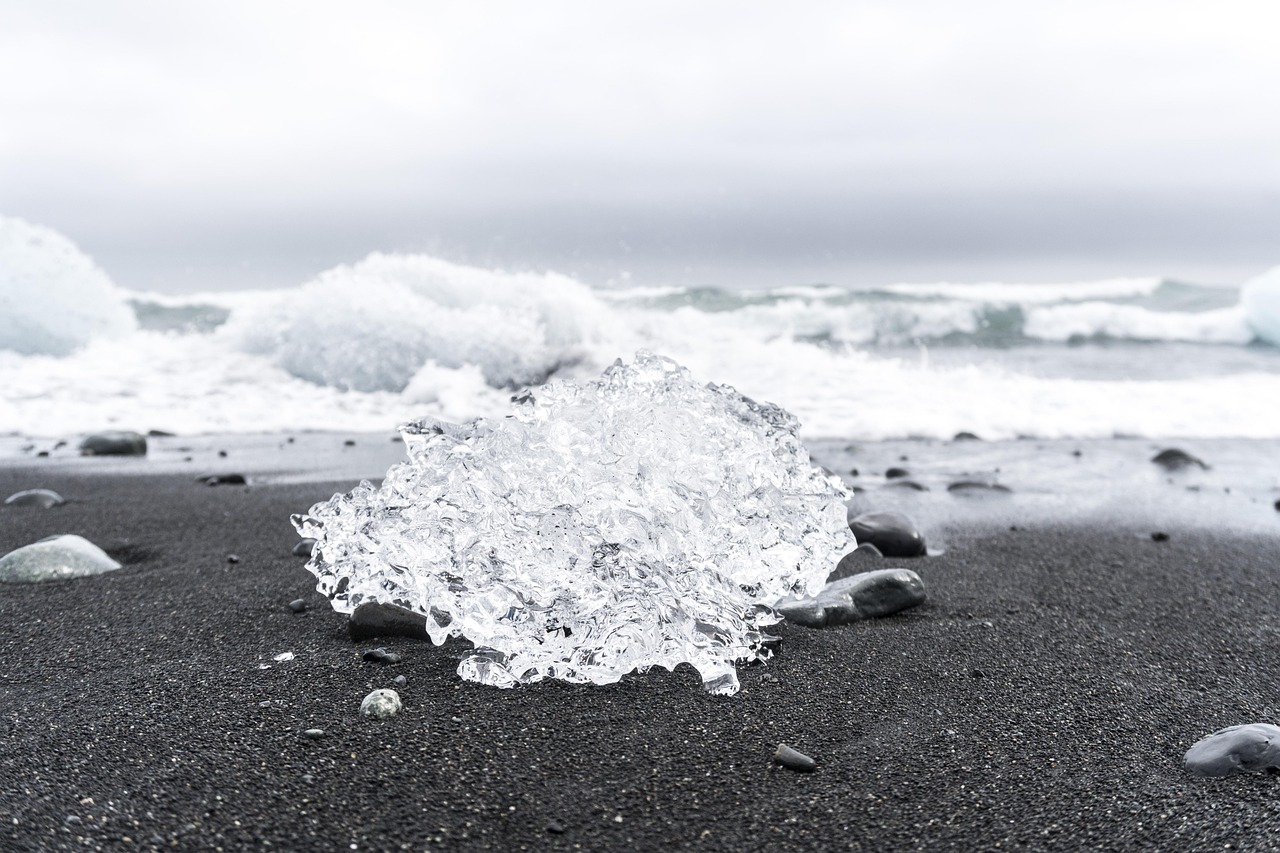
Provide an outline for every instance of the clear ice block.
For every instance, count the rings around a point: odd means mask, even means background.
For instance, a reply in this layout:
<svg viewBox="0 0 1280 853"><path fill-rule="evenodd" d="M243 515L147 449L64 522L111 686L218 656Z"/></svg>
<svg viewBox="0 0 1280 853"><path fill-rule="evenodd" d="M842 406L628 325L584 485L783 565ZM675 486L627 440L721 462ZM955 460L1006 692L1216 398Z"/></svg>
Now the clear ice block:
<svg viewBox="0 0 1280 853"><path fill-rule="evenodd" d="M300 535L317 540L308 566L337 611L348 612L368 601L406 608L426 616L427 634L438 645L451 636L466 637L476 649L457 669L463 678L505 688L550 677L572 682L612 683L629 671L691 663L712 693L736 693L735 661L769 656L761 629L779 620L767 605L786 595L815 593L842 555L856 546L846 523L846 488L814 465L797 437L797 420L778 406L754 402L729 387L696 382L687 370L667 358L642 352L631 365L618 362L591 383L554 382L515 396L510 416L458 425L425 418L402 427L409 460L391 467L380 489L367 482L292 519Z"/></svg>

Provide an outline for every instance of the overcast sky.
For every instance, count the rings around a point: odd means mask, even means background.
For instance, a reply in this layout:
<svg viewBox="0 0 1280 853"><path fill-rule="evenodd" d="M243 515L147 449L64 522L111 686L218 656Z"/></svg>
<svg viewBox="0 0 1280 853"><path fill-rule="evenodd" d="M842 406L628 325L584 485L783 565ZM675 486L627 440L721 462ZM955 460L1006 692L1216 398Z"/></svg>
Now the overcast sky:
<svg viewBox="0 0 1280 853"><path fill-rule="evenodd" d="M513 267L554 267L602 284L630 271L634 281L700 283L1083 277L1142 272L1230 282L1280 262L1280 4L1272 2L995 2L565 2L75 2L0 2L0 212L55 227L84 247L123 285L167 290L292 284L375 249L429 251L456 260Z"/></svg>

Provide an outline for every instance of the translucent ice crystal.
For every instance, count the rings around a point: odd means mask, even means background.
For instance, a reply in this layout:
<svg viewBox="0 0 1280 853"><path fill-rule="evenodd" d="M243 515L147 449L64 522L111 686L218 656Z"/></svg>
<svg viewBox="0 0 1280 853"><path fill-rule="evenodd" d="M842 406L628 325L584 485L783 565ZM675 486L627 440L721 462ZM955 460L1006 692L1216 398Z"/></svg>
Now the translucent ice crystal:
<svg viewBox="0 0 1280 853"><path fill-rule="evenodd" d="M380 489L367 482L292 519L301 536L317 539L308 567L337 610L348 613L365 601L398 606L425 615L427 632L435 644L462 635L477 647L457 670L466 679L504 687L551 677L573 682L612 683L628 671L690 663L713 693L732 694L738 690L734 661L769 656L762 628L779 620L767 604L787 595L815 592L853 541L845 520L847 492L837 479L814 467L796 434L798 422L780 407L754 402L729 387L700 383L674 361L642 351L631 365L620 361L585 386L559 380L516 397L509 417L461 425L425 419L401 427L410 460L391 467Z"/></svg>

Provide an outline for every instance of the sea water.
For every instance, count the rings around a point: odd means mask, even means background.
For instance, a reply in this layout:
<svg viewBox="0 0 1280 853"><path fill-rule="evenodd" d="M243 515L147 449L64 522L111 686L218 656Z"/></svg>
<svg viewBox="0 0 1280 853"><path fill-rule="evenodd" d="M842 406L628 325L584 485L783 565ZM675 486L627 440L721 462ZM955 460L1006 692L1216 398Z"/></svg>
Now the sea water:
<svg viewBox="0 0 1280 853"><path fill-rule="evenodd" d="M669 355L703 379L732 385L752 398L778 403L800 418L802 438L855 440L946 439L963 430L989 440L1280 438L1280 282L1275 273L1250 283L1195 283L1152 277L1052 284L956 282L865 285L780 281L772 288L599 287L557 273L476 268L422 255L373 254L286 289L165 295L126 290L61 234L14 219L0 219L0 431L0 453L18 454L35 439L69 437L99 429L161 430L186 435L324 430L392 433L398 424L426 416L455 421L504 413L514 392L556 376L584 380L642 349Z"/></svg>

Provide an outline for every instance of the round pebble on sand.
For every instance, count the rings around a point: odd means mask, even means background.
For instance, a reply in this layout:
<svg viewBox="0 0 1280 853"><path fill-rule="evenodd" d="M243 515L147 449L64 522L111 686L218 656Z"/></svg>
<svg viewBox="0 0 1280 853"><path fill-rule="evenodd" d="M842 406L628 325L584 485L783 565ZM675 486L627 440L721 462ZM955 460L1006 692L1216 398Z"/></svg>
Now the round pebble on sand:
<svg viewBox="0 0 1280 853"><path fill-rule="evenodd" d="M360 711L363 716L381 719L389 718L397 714L402 708L402 702L397 692L390 689L376 689L368 694L363 700L360 707Z"/></svg>

